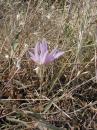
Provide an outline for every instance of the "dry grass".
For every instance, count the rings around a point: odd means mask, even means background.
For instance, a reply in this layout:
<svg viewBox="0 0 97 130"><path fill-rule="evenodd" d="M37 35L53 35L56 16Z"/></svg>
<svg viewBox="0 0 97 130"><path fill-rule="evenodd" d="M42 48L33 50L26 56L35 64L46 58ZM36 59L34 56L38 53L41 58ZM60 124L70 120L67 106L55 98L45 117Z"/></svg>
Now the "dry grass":
<svg viewBox="0 0 97 130"><path fill-rule="evenodd" d="M97 128L97 62L96 57L97 53L97 18L96 20L97 12L97 4L96 0L86 0L88 1L80 0L38 0L0 0L0 66L0 124L1 130L43 130L96 130ZM35 45L37 41L41 40L44 38L49 42L49 48L51 49L58 45L59 48L65 52L64 56L52 63L46 66L46 70L42 81L41 83L38 76L35 72L36 65L28 58L27 54L27 50ZM40 92L40 86L41 88L41 95Z"/></svg>

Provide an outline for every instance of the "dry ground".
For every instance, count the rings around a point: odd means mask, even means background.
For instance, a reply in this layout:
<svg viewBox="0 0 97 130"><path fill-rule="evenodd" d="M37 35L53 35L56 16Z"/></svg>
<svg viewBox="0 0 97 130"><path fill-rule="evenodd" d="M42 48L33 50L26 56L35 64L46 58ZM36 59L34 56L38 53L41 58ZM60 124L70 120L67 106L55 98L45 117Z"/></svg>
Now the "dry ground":
<svg viewBox="0 0 97 130"><path fill-rule="evenodd" d="M0 0L0 130L97 130L97 56L97 4L96 0L31 0ZM43 80L41 83L39 78L34 69L37 67L35 63L29 59L27 52L28 50L35 45L37 41L41 40L44 38L47 40L49 45L49 49L51 50L58 45L59 49L65 52L64 56L50 64L46 66L46 70L43 76ZM40 93L40 85L42 89Z"/></svg>

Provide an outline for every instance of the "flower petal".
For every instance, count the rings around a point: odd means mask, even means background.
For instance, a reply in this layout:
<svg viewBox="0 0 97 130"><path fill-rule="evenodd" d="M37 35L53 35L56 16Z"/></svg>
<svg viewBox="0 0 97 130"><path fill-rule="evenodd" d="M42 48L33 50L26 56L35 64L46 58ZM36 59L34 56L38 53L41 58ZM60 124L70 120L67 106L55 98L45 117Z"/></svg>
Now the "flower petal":
<svg viewBox="0 0 97 130"><path fill-rule="evenodd" d="M48 55L48 51L46 51L43 56L40 57L40 63L43 64L44 64Z"/></svg>
<svg viewBox="0 0 97 130"><path fill-rule="evenodd" d="M40 44L42 43L38 42L37 43L34 50L36 60L39 61L40 59L40 53L39 55L40 51Z"/></svg>
<svg viewBox="0 0 97 130"><path fill-rule="evenodd" d="M40 45L41 55L45 55L44 54L48 49L47 42L46 41L42 41L42 43Z"/></svg>
<svg viewBox="0 0 97 130"><path fill-rule="evenodd" d="M54 61L55 58L51 55L47 55L46 59L45 60L45 64L47 64L53 61Z"/></svg>
<svg viewBox="0 0 97 130"><path fill-rule="evenodd" d="M57 48L56 46L55 50L54 48L50 54L52 56L56 59L60 57L60 56L64 54L64 52L63 51L59 51Z"/></svg>
<svg viewBox="0 0 97 130"><path fill-rule="evenodd" d="M55 60L56 59L63 55L65 53L62 51L60 51L58 52L54 55Z"/></svg>
<svg viewBox="0 0 97 130"><path fill-rule="evenodd" d="M36 63L41 65L42 64L47 64L53 61L58 58L65 53L63 51L59 51L57 48L56 46L56 48L52 50L50 54L48 52L48 46L46 40L42 40L42 42L38 42L33 50L33 47L29 52L30 57L35 63L36 61Z"/></svg>

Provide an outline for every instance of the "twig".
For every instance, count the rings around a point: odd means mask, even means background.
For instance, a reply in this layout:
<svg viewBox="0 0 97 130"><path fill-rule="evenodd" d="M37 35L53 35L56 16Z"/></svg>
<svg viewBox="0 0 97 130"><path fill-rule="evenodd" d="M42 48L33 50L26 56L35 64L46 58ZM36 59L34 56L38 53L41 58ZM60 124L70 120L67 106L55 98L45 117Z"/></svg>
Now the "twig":
<svg viewBox="0 0 97 130"><path fill-rule="evenodd" d="M6 119L11 122L17 123L21 123L19 124L26 126L28 129L29 127L29 125L27 124L28 123L21 120L13 118L11 118L7 117Z"/></svg>

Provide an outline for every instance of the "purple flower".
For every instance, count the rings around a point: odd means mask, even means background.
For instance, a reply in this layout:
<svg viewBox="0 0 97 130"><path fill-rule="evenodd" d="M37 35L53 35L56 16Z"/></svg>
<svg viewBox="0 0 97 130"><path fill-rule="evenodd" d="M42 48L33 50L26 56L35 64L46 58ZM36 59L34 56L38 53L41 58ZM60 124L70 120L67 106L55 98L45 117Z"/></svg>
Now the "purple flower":
<svg viewBox="0 0 97 130"><path fill-rule="evenodd" d="M63 51L59 51L57 48L57 47L50 52L52 53L49 53L48 48L47 42L43 40L42 42L38 42L35 47L36 48L31 49L31 51L29 51L30 58L35 62L40 65L45 64L47 64L53 61L63 55L65 53Z"/></svg>

